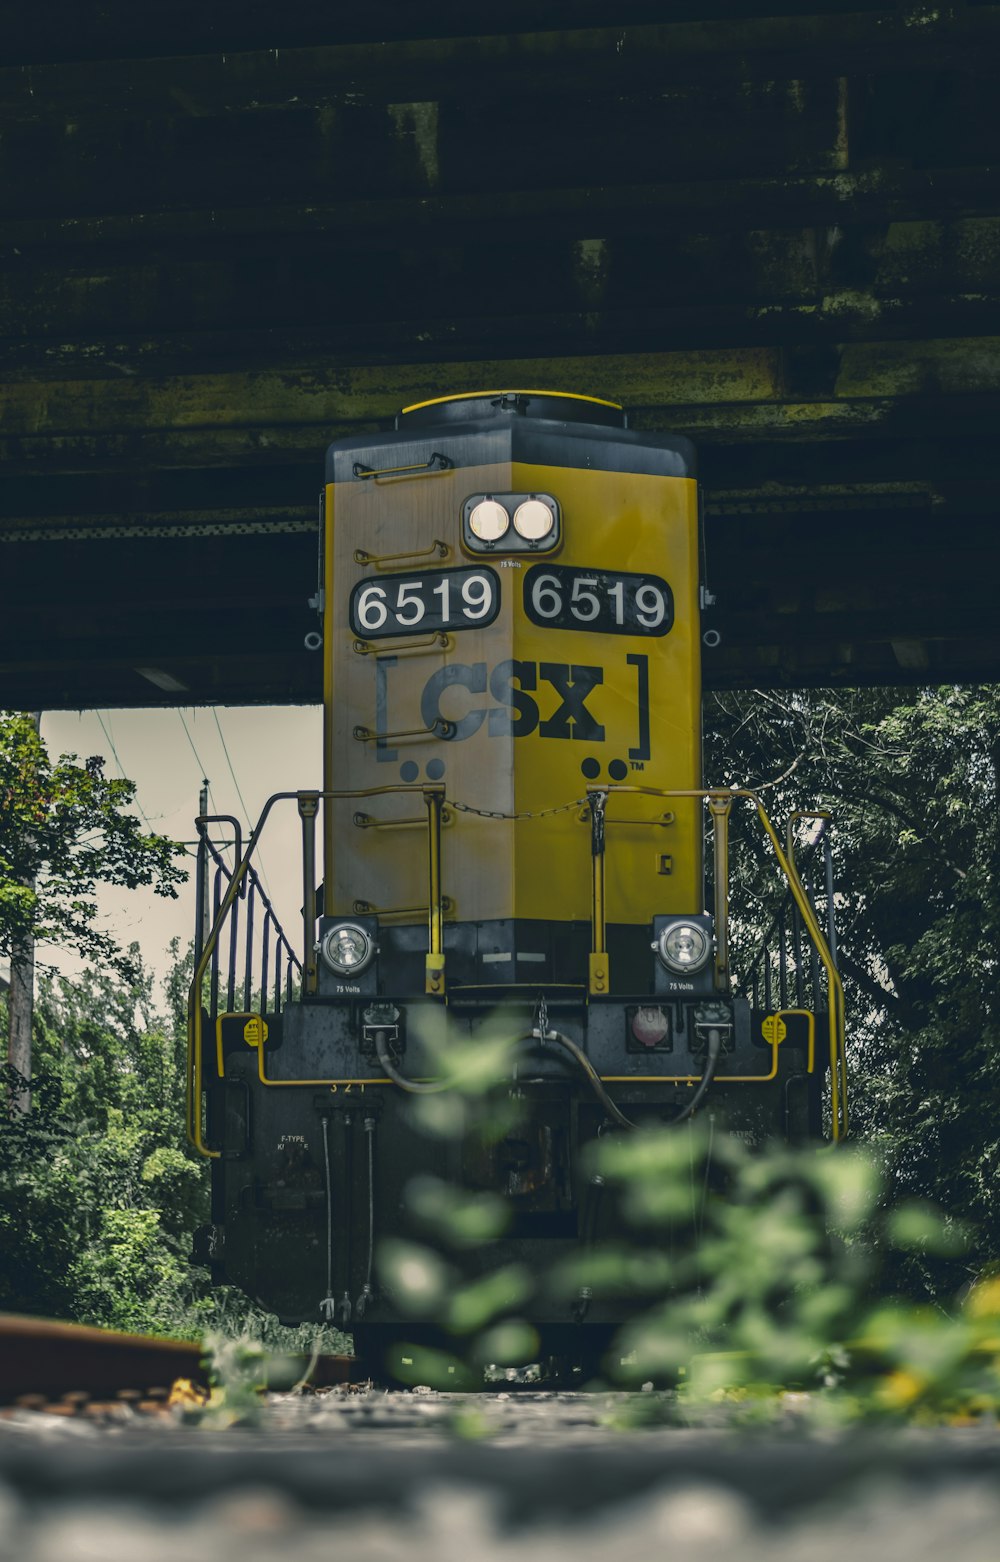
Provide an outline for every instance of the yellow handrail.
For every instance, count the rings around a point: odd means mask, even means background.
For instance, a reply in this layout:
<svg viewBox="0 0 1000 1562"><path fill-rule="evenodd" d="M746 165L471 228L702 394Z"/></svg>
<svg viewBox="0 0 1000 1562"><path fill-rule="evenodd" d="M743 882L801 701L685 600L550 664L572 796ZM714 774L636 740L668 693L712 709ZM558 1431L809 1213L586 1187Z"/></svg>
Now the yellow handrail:
<svg viewBox="0 0 1000 1562"><path fill-rule="evenodd" d="M717 979L719 968L718 940L728 947L728 817L734 799L745 798L752 803L790 890L807 933L827 976L829 1051L831 1082L831 1136L835 1143L846 1137L849 1126L847 1094L844 993L839 972L791 854L785 850L763 803L753 790L741 788L665 789L623 783L588 788L588 798L592 800L599 794L605 799L604 810L612 794L636 794L666 798L693 798L708 803L714 822L716 897ZM602 849L600 866L602 943L605 910L603 894L604 870ZM596 898L598 873L595 854L594 883L595 906L594 933L597 937ZM591 954L591 969L597 952L596 942ZM719 881L725 879L721 900ZM590 992L596 991L592 979ZM602 952L605 964L608 956Z"/></svg>
<svg viewBox="0 0 1000 1562"><path fill-rule="evenodd" d="M258 1079L266 1087L328 1087L335 1090L341 1087L360 1087L389 1085L393 1082L384 1076L352 1077L300 1078L282 1079L269 1076L266 1071L264 1044L252 1042L258 1049ZM598 1075L602 1083L653 1084L680 1084L695 1085L701 1082L701 1075L628 1075ZM716 1074L715 1084L767 1083L776 1079L778 1070L778 1052L781 1039L776 1030L769 1043L771 1050L771 1068L767 1074ZM815 1016L809 1009L785 1008L773 1012L775 1019L802 1015L808 1021L808 1050L807 1073L815 1070ZM242 1012L238 1017L258 1021L258 1036L263 1036L263 1015ZM228 1016L220 1016L217 1025L217 1041L221 1057L221 1020Z"/></svg>
<svg viewBox="0 0 1000 1562"><path fill-rule="evenodd" d="M782 848L775 828L761 802L753 792L740 792L753 801L762 824L771 841L776 856L789 883L799 913L827 974L831 1091L831 1136L835 1143L846 1136L849 1130L847 1095L844 997L842 982L827 941L793 860Z"/></svg>
<svg viewBox="0 0 1000 1562"><path fill-rule="evenodd" d="M428 836L428 951L425 970L425 990L428 995L444 995L445 959L443 948L443 917L441 863L441 837L444 784L424 788L424 797L427 808Z"/></svg>
<svg viewBox="0 0 1000 1562"><path fill-rule="evenodd" d="M772 1065L769 1073L757 1075L739 1074L731 1075L715 1074L713 1084L760 1083L769 1083L777 1077L778 1065L778 1050L781 1040L775 1027L775 1032L769 1043L772 1056ZM629 1083L682 1084L695 1085L701 1083L702 1075L669 1076L665 1075L599 1075L602 1083ZM807 1072L812 1073L815 1067L815 1016L810 1010L785 1008L773 1012L773 1017L777 1019L788 1016L805 1016L808 1022L808 1053Z"/></svg>
<svg viewBox="0 0 1000 1562"><path fill-rule="evenodd" d="M793 851L785 849L758 795L749 789L661 789L625 784L588 788L592 820L592 948L590 956L590 992L605 993L611 989L606 937L605 861L605 813L611 794L639 794L667 798L696 798L708 803L713 818L716 877L716 985L724 991L728 983L728 823L733 801L739 797L751 801L789 887L807 934L827 974L832 1139L837 1143L848 1131L844 996L842 983L832 953L796 867ZM205 1144L201 1126L203 1074L202 989L208 968L272 807L280 801L294 800L310 825L320 800L358 799L394 793L422 793L427 809L428 843L428 953L426 959L425 991L432 996L445 995L445 958L443 948L444 901L441 874L441 835L444 786L436 783L419 786L395 784L363 789L277 793L268 800L223 898L193 974L188 1004L187 1127L189 1140L202 1155L213 1159L221 1153ZM606 1076L612 1082L645 1083L692 1083L697 1076ZM263 1085L377 1083L384 1081L280 1081L266 1078L261 1046L258 1059L258 1073ZM777 1041L772 1046L772 1072L764 1076L718 1076L720 1082L768 1082L777 1071ZM809 1013L809 1072L814 1067L814 1022L810 1011L780 1010L778 1014ZM303 925L308 945L311 902L306 896ZM308 982L313 952L307 947L303 964L304 979ZM216 1061L219 1078L224 1071L221 1055Z"/></svg>

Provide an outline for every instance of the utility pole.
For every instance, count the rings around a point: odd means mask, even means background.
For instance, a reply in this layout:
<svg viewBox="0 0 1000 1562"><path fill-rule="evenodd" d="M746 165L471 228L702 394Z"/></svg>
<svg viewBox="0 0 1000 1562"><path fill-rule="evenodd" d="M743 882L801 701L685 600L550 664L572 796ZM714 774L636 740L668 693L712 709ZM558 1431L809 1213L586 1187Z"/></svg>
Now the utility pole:
<svg viewBox="0 0 1000 1562"><path fill-rule="evenodd" d="M26 1081L30 1081L32 1073L32 1032L34 989L35 943L33 934L27 933L12 946L10 965L10 985L8 993L8 1062ZM31 1104L30 1089L26 1087L11 1092L11 1106L15 1112L28 1113ZM35 712L29 717L37 734L40 730L41 712ZM34 880L30 880L28 886L34 890Z"/></svg>
<svg viewBox="0 0 1000 1562"><path fill-rule="evenodd" d="M10 967L10 984L8 993L8 1062L25 1080L30 1081L32 1068L32 1034L35 954L33 936L27 935L12 948ZM30 1088L12 1088L11 1103L14 1111L27 1114L31 1105Z"/></svg>
<svg viewBox="0 0 1000 1562"><path fill-rule="evenodd" d="M208 826L199 822L197 828L199 839L197 853L196 884L196 921L194 947L194 958L196 966L206 945L211 925L208 883ZM199 820L207 816L209 804L209 781L204 777L199 797Z"/></svg>

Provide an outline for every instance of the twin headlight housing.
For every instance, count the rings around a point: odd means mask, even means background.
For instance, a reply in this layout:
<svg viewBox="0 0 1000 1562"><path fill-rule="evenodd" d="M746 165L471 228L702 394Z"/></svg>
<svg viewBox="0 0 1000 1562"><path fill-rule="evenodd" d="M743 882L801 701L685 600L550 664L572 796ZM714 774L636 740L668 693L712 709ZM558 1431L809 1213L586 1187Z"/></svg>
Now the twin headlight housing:
<svg viewBox="0 0 1000 1562"><path fill-rule="evenodd" d="M556 547L560 539L561 520L558 502L550 495L538 493L517 493L511 494L482 493L469 496L463 507L463 540L469 550L475 552L547 552Z"/></svg>

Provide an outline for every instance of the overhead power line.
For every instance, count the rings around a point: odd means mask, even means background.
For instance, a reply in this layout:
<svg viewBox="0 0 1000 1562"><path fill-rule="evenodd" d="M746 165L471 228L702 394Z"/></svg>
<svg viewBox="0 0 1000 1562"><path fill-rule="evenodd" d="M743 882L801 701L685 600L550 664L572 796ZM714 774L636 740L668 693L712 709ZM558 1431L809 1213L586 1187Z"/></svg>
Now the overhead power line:
<svg viewBox="0 0 1000 1562"><path fill-rule="evenodd" d="M181 708L177 707L177 712L189 744L196 761L200 774L203 778L206 774L206 769L199 755Z"/></svg>
<svg viewBox="0 0 1000 1562"><path fill-rule="evenodd" d="M109 745L121 778L125 780L130 779L127 775L121 761L112 735L99 709L96 714L103 733ZM135 803L139 813L147 830L151 834L155 833L149 820L138 798L138 790L136 790Z"/></svg>
<svg viewBox="0 0 1000 1562"><path fill-rule="evenodd" d="M197 767L208 796L212 812L217 813L218 809L213 796L211 786L208 780L205 766L199 754L181 708L175 707L193 755L196 761ZM229 849L226 845L223 850Z"/></svg>
<svg viewBox="0 0 1000 1562"><path fill-rule="evenodd" d="M253 826L249 811L242 794L229 752L218 715L217 710L213 707L212 712L226 761L246 823L248 837L252 834ZM259 844L257 850L257 857L264 886L269 899L271 898L271 891Z"/></svg>
<svg viewBox="0 0 1000 1562"><path fill-rule="evenodd" d="M227 765L232 779L248 830L252 829L249 812L239 785L218 716L217 712L213 706L212 712L215 722Z"/></svg>

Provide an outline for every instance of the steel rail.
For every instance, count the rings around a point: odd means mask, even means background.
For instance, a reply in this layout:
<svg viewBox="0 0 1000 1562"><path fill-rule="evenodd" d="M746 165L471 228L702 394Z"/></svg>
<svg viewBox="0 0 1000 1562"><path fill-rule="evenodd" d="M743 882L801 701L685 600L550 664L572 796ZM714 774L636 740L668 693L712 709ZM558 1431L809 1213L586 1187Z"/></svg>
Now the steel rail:
<svg viewBox="0 0 1000 1562"><path fill-rule="evenodd" d="M44 1400L79 1396L107 1398L125 1394L153 1395L167 1390L181 1377L207 1388L209 1379L201 1343L130 1334L76 1324L0 1313L0 1404L11 1405L29 1396ZM354 1357L320 1354L308 1379L317 1388L352 1381Z"/></svg>

